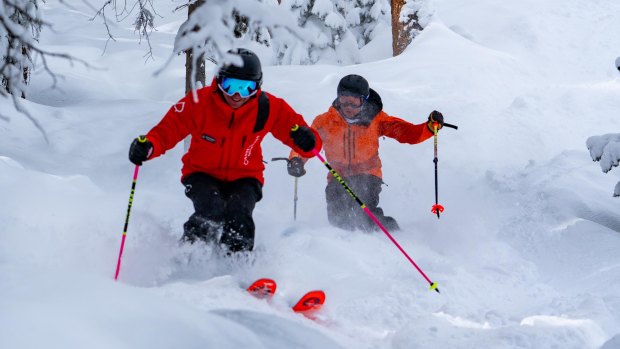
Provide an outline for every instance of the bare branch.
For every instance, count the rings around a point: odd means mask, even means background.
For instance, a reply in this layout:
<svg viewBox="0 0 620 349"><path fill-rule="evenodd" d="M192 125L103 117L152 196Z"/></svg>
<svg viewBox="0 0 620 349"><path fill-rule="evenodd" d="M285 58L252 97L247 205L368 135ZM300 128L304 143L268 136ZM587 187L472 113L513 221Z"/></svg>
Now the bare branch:
<svg viewBox="0 0 620 349"><path fill-rule="evenodd" d="M155 15L161 17L156 11L153 5L153 0L135 0L128 9L128 4L126 0L122 2L122 7L117 2L117 0L107 0L102 6L91 20L97 17L102 17L109 37L104 48L104 53L107 48L108 42L111 40L116 42L108 24L108 19L105 12L107 6L109 6L113 9L116 22L121 22L137 11L137 14L133 24L136 32L139 34L139 42L141 43L144 38L148 45L148 50L145 56L148 60L149 58L153 59L153 49L150 38L150 34L154 29L154 19Z"/></svg>
<svg viewBox="0 0 620 349"><path fill-rule="evenodd" d="M107 2L103 4L103 5L90 20L90 21L94 21L94 19L100 16L103 20L108 36L108 38L106 41L102 54L103 55L107 49L107 46L110 40L115 41L116 41L110 30L105 12L105 8L112 3L112 0L108 0ZM92 6L87 1L86 3L92 8Z"/></svg>
<svg viewBox="0 0 620 349"><path fill-rule="evenodd" d="M144 7L142 0L139 0L140 7L138 15L134 23L135 29L140 35L140 43L143 36L146 39L149 49L147 54L145 54L145 57L150 58L153 56L151 43L150 40L150 31L154 29L154 18L153 14L149 10Z"/></svg>
<svg viewBox="0 0 620 349"><path fill-rule="evenodd" d="M35 126L41 133L43 137L47 144L51 143L50 142L49 138L46 131L45 130L36 118L34 118L30 112L22 106L16 95L15 97L14 93L12 96L13 102L16 108L16 110L25 115Z"/></svg>

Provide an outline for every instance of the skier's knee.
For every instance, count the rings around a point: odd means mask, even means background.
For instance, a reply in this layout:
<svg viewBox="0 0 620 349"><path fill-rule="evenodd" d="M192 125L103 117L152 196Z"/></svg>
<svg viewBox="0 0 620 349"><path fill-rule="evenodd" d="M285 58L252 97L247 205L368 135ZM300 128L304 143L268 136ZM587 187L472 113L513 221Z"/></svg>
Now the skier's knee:
<svg viewBox="0 0 620 349"><path fill-rule="evenodd" d="M382 221L383 224L385 228L389 231L396 231L400 230L399 224L397 222L394 218L389 216L385 216Z"/></svg>
<svg viewBox="0 0 620 349"><path fill-rule="evenodd" d="M218 233L221 228L221 224L218 223L197 214L193 214L184 225L184 232L182 240L188 242L193 243L199 240L209 243L217 240Z"/></svg>
<svg viewBox="0 0 620 349"><path fill-rule="evenodd" d="M341 229L351 231L355 230L356 223L354 219L349 215L344 212L339 211L339 212L328 211L328 220L331 225Z"/></svg>
<svg viewBox="0 0 620 349"><path fill-rule="evenodd" d="M232 252L247 251L252 251L254 244L254 239L255 225L251 216L243 213L236 213L238 214L233 214L227 217L224 223L223 231L220 243L226 247Z"/></svg>

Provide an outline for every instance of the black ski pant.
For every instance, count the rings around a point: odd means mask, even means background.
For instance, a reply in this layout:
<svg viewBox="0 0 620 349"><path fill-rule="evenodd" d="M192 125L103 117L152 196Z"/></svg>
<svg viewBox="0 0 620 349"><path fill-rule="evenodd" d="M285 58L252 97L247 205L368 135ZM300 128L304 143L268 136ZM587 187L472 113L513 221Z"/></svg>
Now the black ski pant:
<svg viewBox="0 0 620 349"><path fill-rule="evenodd" d="M193 243L199 239L208 242L218 242L228 248L230 252L251 251L254 245L255 227L252 215L256 203L262 199L262 185L256 178L244 178L229 182L220 180L204 173L194 173L185 177L182 181L185 187L185 195L192 200L195 211L184 225L184 231L183 240Z"/></svg>
<svg viewBox="0 0 620 349"><path fill-rule="evenodd" d="M368 216L354 199L337 180L330 179L325 190L327 205L327 211L328 219L331 225L347 230L355 230L357 229L369 232L379 229L372 219ZM355 194L370 210L385 227L389 231L400 230L398 224L394 218L384 215L383 211L379 206L379 195L381 191L382 180L378 177L368 174L358 174L343 179Z"/></svg>

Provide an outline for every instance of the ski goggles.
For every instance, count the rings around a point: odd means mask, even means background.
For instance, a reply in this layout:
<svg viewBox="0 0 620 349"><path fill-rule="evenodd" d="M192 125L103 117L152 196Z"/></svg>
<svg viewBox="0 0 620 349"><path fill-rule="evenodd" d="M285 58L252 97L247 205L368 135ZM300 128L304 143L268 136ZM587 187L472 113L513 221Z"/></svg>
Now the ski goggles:
<svg viewBox="0 0 620 349"><path fill-rule="evenodd" d="M353 96L339 96L337 99L338 105L343 108L361 108L363 104L364 98L365 97L354 98L350 98Z"/></svg>
<svg viewBox="0 0 620 349"><path fill-rule="evenodd" d="M225 93L230 96L232 96L237 93L242 97L245 98L249 97L253 95L257 92L258 86L256 81L239 79L228 77L223 77L218 85L221 91Z"/></svg>

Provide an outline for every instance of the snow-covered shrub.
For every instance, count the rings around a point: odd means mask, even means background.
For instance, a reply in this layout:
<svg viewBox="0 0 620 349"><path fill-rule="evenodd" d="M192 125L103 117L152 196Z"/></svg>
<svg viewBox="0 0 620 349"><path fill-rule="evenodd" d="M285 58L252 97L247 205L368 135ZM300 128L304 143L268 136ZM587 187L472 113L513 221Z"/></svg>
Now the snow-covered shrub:
<svg viewBox="0 0 620 349"><path fill-rule="evenodd" d="M586 142L587 147L594 162L598 160L602 170L605 173L609 172L613 167L617 167L620 161L620 134L607 134L603 135L589 137ZM614 196L620 196L620 182L618 182L615 187L614 192Z"/></svg>

